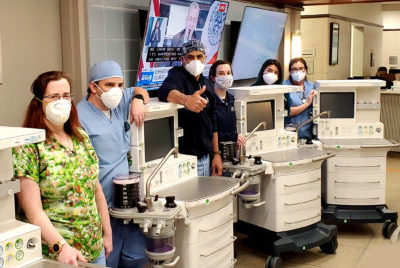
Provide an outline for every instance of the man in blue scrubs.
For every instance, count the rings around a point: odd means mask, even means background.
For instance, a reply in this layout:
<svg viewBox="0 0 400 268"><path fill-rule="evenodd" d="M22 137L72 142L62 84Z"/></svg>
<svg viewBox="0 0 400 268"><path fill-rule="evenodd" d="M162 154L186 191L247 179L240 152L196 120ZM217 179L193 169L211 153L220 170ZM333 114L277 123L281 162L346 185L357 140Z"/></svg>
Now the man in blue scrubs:
<svg viewBox="0 0 400 268"><path fill-rule="evenodd" d="M115 61L105 61L91 65L88 95L81 100L77 107L80 123L88 134L99 159L99 180L101 184L109 207L112 207L112 178L117 175L129 174L129 167L127 155L130 147L130 123L128 119L129 112L131 117L131 124L134 120L137 126L141 125L144 121L145 115L145 104L149 99L147 91L142 88L133 87L123 90L124 82L121 67ZM145 238L139 227L132 223L126 225L119 219L111 218L113 248L113 252L106 252L107 260L107 266L116 268L133 267L142 267L147 261L145 251Z"/></svg>

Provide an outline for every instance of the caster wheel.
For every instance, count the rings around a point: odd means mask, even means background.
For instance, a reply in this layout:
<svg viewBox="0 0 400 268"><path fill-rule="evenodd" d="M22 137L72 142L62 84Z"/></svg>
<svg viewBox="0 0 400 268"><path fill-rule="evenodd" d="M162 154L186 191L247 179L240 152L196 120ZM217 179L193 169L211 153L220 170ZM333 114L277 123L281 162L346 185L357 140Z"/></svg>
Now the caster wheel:
<svg viewBox="0 0 400 268"><path fill-rule="evenodd" d="M266 268L281 268L282 266L282 262L280 257L274 256L269 256L266 262L265 267Z"/></svg>
<svg viewBox="0 0 400 268"><path fill-rule="evenodd" d="M327 254L335 254L336 252L337 246L338 248L337 236L334 236L330 241L320 246L321 251Z"/></svg>
<svg viewBox="0 0 400 268"><path fill-rule="evenodd" d="M384 223L382 227L382 234L385 238L389 239L397 227L397 223L388 221Z"/></svg>
<svg viewBox="0 0 400 268"><path fill-rule="evenodd" d="M389 224L391 223L390 221L386 221L382 226L382 234L384 238L389 238L388 231Z"/></svg>
<svg viewBox="0 0 400 268"><path fill-rule="evenodd" d="M388 229L388 238L390 238L396 229L397 228L397 224L393 222L391 222L390 224L389 222Z"/></svg>

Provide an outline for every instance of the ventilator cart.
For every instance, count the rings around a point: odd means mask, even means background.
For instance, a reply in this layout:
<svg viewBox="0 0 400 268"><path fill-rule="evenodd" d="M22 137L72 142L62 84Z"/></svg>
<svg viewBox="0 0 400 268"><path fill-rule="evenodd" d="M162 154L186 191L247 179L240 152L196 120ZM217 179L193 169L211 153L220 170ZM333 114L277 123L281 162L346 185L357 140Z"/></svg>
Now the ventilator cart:
<svg viewBox="0 0 400 268"><path fill-rule="evenodd" d="M384 139L384 126L380 121L380 87L386 83L380 80L322 80L315 83L318 93L314 99L314 114L318 113L323 110L328 112L330 116L315 120L318 136L325 151L335 154L334 158L328 159L323 169L323 182L322 186L323 206L322 218L344 223L383 223L382 233L384 237L396 241L400 230L397 226L397 212L389 210L386 204L386 159L388 151L392 148L399 146L398 141L391 141Z"/></svg>
<svg viewBox="0 0 400 268"><path fill-rule="evenodd" d="M147 106L148 111L146 119L142 127L131 126L131 157L132 161L130 179L134 179L140 186L140 197L126 190L125 196L130 196L125 199L123 194L113 200L129 200L133 197L137 202L120 202L110 210L110 214L114 217L138 223L148 237L147 253L152 267L180 267L184 268L211 267L232 267L236 261L233 254L233 250L235 238L233 234L233 197L240 185L237 179L226 177L197 177L197 157L177 153L178 138L183 135L183 131L178 127L178 111L182 106L169 103L162 103L157 100L152 99Z"/></svg>
<svg viewBox="0 0 400 268"><path fill-rule="evenodd" d="M334 155L317 149L297 148L297 133L284 130L284 117L288 115L284 108L284 94L301 90L298 86L271 85L271 86L241 87L228 89L235 97L235 107L237 119L238 132L244 134L247 138L247 145L239 153L239 161L224 161L224 167L231 172L233 177L239 177L243 187L249 186L238 194L238 215L237 230L258 237L270 250L271 254L266 263L266 267L282 267L280 254L284 252L293 252L305 250L319 246L324 253L335 253L337 246L337 226L321 224L321 163Z"/></svg>

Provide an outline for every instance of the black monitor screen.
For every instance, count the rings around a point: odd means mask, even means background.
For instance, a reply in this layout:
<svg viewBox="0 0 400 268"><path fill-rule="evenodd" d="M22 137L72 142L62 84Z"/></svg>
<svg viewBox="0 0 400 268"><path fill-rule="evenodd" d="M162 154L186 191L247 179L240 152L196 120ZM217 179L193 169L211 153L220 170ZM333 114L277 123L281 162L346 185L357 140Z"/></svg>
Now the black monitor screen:
<svg viewBox="0 0 400 268"><path fill-rule="evenodd" d="M326 111L330 111L330 118L354 118L355 98L355 92L320 92L320 112ZM322 116L325 118L328 116Z"/></svg>
<svg viewBox="0 0 400 268"><path fill-rule="evenodd" d="M274 128L275 121L274 118L274 101L272 100L268 100L266 101L262 101L248 102L247 105L247 132L251 132L258 124L264 121L268 124L265 130L275 129ZM262 128L261 128L257 131L261 131L264 129Z"/></svg>
<svg viewBox="0 0 400 268"><path fill-rule="evenodd" d="M144 122L145 154L145 162L147 162L164 157L174 146L174 117L167 117L165 118L150 120Z"/></svg>

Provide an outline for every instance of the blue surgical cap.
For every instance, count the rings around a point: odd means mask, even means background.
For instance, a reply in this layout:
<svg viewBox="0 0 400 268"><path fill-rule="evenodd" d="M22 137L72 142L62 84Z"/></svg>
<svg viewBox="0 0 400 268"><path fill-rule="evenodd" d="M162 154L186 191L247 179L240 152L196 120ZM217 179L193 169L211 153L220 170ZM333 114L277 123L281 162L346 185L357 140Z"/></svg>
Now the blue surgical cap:
<svg viewBox="0 0 400 268"><path fill-rule="evenodd" d="M122 70L120 66L117 62L111 60L107 60L105 61L99 62L92 65L90 70L90 74L89 83L91 82L95 82L106 79L116 77L123 78Z"/></svg>

